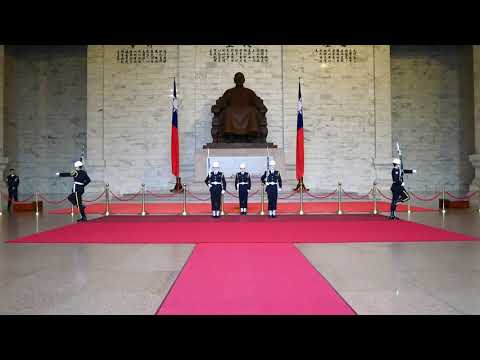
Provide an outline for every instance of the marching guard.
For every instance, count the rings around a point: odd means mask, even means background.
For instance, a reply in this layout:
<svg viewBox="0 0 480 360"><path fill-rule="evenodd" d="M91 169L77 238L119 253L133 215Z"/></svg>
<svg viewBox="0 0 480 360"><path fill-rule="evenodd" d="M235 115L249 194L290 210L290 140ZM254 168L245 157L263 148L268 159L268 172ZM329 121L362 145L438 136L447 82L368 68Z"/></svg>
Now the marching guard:
<svg viewBox="0 0 480 360"><path fill-rule="evenodd" d="M73 204L71 205L77 206L81 215L81 219L76 220L80 222L87 221L87 218L85 214L85 207L82 203L82 196L84 192L85 188L91 181L86 171L82 169L84 164L80 161L76 161L74 164L74 169L70 172L57 172L56 175L60 177L73 177L73 184L72 193L68 196L68 200Z"/></svg>
<svg viewBox="0 0 480 360"><path fill-rule="evenodd" d="M391 209L391 213L388 219L399 219L396 214L397 203L402 202L407 202L410 198L408 193L405 189L404 174L416 173L415 169L411 170L403 169L403 165L400 158L393 158L392 180L393 182L391 188L392 194Z"/></svg>
<svg viewBox="0 0 480 360"><path fill-rule="evenodd" d="M248 207L248 194L251 188L251 181L250 174L245 171L246 166L242 163L240 166L240 172L237 173L235 179L235 188L238 192L239 196L240 210L240 215L246 215Z"/></svg>
<svg viewBox="0 0 480 360"><path fill-rule="evenodd" d="M205 180L205 182L209 188L210 192L211 199L212 213L212 217L216 218L220 217L221 197L225 192L226 186L226 181L223 173L219 171L220 164L216 160L212 167L212 171L208 175Z"/></svg>
<svg viewBox="0 0 480 360"><path fill-rule="evenodd" d="M269 215L272 219L276 217L276 212L277 204L278 192L281 192L282 188L282 181L281 176L279 171L275 170L275 166L276 164L274 160L269 161L269 169L264 174L261 178L262 183L266 185L265 191L267 192L268 198L268 205Z"/></svg>
<svg viewBox="0 0 480 360"><path fill-rule="evenodd" d="M19 178L15 173L15 169L11 168L9 176L6 179L8 190L8 212L10 212L11 205L12 203L12 199L17 202L18 202L18 194Z"/></svg>

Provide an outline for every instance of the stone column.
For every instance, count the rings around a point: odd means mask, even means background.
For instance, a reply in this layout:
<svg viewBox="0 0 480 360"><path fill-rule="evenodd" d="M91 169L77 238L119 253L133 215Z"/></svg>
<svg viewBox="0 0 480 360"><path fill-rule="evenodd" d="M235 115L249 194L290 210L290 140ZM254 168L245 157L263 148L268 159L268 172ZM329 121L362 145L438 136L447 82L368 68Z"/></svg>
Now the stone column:
<svg viewBox="0 0 480 360"><path fill-rule="evenodd" d="M391 79L390 56L390 45L373 45L373 52L374 100L375 141L375 156L373 162L376 172L376 180L380 189L385 190L389 189L391 185L392 147L392 128L391 105Z"/></svg>
<svg viewBox="0 0 480 360"><path fill-rule="evenodd" d="M90 192L97 193L101 192L104 187L104 177L106 165L104 155L104 45L89 45L87 51L87 145L86 168L92 181L87 188Z"/></svg>
<svg viewBox="0 0 480 360"><path fill-rule="evenodd" d="M2 181L0 181L0 190L4 192L7 190L6 185L3 179L5 176L5 170L8 164L8 159L5 155L4 144L4 132L6 119L5 118L5 55L5 46L0 44L0 173L2 176Z"/></svg>
<svg viewBox="0 0 480 360"><path fill-rule="evenodd" d="M475 153L470 156L470 160L475 170L475 176L470 188L471 191L480 191L480 45L473 45L473 59L474 103L474 121L475 143Z"/></svg>

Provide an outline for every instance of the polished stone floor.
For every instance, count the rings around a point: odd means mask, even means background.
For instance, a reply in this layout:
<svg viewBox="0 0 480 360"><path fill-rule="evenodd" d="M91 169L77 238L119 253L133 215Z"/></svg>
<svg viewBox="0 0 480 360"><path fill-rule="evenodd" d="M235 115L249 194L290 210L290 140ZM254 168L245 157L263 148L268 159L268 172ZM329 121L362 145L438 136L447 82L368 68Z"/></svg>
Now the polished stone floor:
<svg viewBox="0 0 480 360"><path fill-rule="evenodd" d="M6 240L72 223L71 216L49 215L45 212L38 217L31 213L3 214L0 219L0 314L154 314L190 255L194 245L63 245L5 244ZM480 242L437 242L426 243L301 244L296 245L338 292L359 314L480 314ZM451 210L444 216L437 212L427 213L399 214L402 218L433 226L480 237L480 212L470 210Z"/></svg>

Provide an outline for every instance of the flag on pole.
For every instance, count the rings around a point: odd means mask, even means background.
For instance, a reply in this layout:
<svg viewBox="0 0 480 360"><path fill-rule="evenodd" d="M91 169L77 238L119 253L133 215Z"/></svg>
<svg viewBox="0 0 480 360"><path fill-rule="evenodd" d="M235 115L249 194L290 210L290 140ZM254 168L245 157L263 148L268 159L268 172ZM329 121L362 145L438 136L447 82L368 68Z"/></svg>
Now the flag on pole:
<svg viewBox="0 0 480 360"><path fill-rule="evenodd" d="M303 117L303 108L301 92L300 81L299 79L299 86L297 108L297 128L296 151L296 177L299 182L304 176L304 140Z"/></svg>
<svg viewBox="0 0 480 360"><path fill-rule="evenodd" d="M174 84L172 106L172 121L171 144L171 154L172 174L179 178L179 148L178 125L178 103L176 93L176 83L174 77Z"/></svg>

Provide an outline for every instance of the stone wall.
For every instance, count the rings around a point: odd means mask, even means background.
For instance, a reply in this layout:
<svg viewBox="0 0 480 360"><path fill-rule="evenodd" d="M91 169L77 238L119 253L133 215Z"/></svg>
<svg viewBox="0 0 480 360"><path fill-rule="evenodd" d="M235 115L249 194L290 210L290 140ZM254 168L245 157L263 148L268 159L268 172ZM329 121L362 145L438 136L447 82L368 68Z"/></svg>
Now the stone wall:
<svg viewBox="0 0 480 360"><path fill-rule="evenodd" d="M86 46L5 46L5 74L6 138L5 149L10 161L10 166L16 167L21 180L20 193L29 193L36 191L47 193L63 193L71 188L71 182L56 178L54 174L60 169L70 170L73 161L78 160L86 143Z"/></svg>
<svg viewBox="0 0 480 360"><path fill-rule="evenodd" d="M406 166L418 169L418 174L409 177L408 183L411 189L418 191L439 191L444 183L450 190L466 191L473 178L473 169L467 157L474 152L473 115L473 88L471 47L451 46L393 46L391 51L392 81L392 133L393 137L392 152L396 155L395 143L399 141L403 149Z"/></svg>

